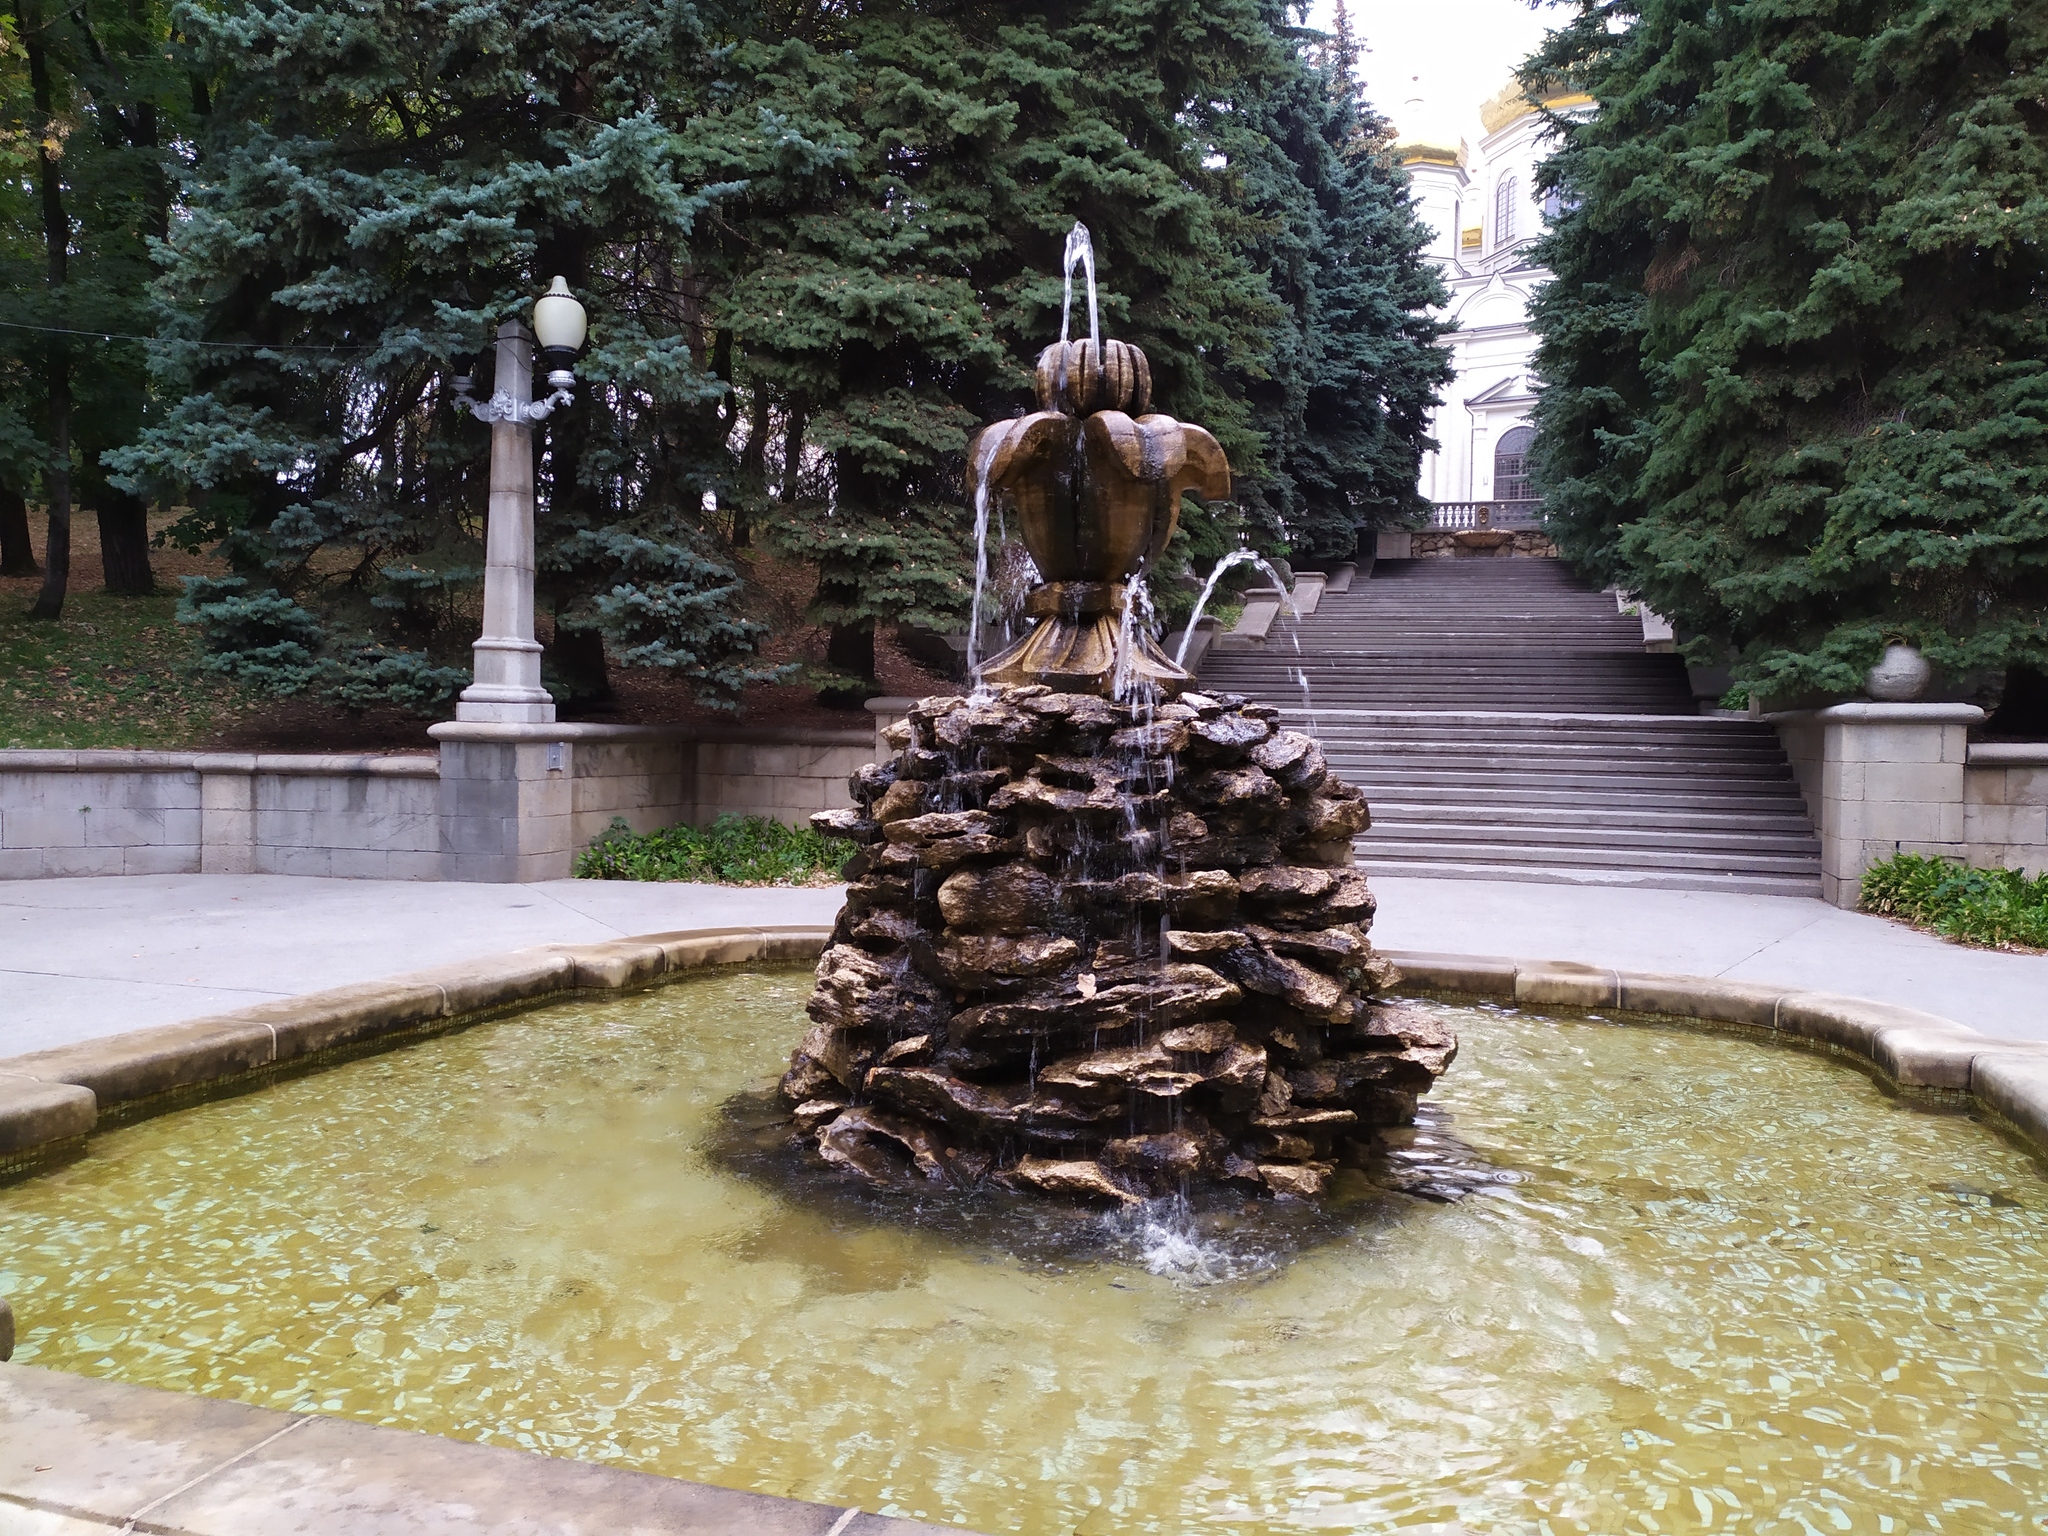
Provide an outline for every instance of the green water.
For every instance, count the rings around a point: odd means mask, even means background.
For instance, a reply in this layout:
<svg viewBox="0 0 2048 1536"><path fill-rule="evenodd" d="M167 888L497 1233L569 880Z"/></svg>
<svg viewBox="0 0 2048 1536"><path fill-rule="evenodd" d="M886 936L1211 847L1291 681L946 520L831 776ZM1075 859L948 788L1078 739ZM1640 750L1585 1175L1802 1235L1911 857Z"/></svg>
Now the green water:
<svg viewBox="0 0 2048 1536"><path fill-rule="evenodd" d="M21 1362L384 1423L1003 1533L1373 1531L1460 1521L1474 1533L2048 1531L2048 1185L2030 1157L1966 1117L1899 1108L1853 1071L1824 1059L1706 1034L1456 1008L1464 1048L1412 1157L1458 1164L1484 1191L1451 1205L1374 1192L1349 1174L1338 1210L1213 1215L1200 1227L1048 1223L997 1201L907 1216L787 1178L722 1104L778 1067L798 1029L806 975L725 974L623 1002L578 1004L526 1015L100 1136L80 1163L0 1190L0 1285L21 1318Z"/></svg>

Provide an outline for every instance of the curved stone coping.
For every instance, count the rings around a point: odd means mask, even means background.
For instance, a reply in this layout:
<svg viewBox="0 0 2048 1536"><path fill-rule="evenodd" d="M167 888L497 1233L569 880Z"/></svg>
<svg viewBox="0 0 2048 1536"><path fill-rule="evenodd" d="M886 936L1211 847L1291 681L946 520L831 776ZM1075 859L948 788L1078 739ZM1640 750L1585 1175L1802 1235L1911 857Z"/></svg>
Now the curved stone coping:
<svg viewBox="0 0 2048 1536"><path fill-rule="evenodd" d="M204 773L259 773L277 775L335 775L358 774L438 778L439 757L430 751L384 754L296 754L193 752L105 749L54 750L0 749L0 772L25 772L194 771Z"/></svg>
<svg viewBox="0 0 2048 1536"><path fill-rule="evenodd" d="M321 1056L444 1029L497 1010L565 993L643 988L709 965L813 960L829 940L829 930L815 925L684 930L584 945L547 945L314 993L227 1013L0 1060L0 1172L88 1137L102 1122L123 1123L190 1093ZM1895 1005L1779 985L1601 968L1572 962L1384 951L1412 987L1570 1009L1615 1009L1755 1027L1862 1058L1900 1089L1966 1093L2048 1153L2048 1043L2000 1040L1938 1016Z"/></svg>
<svg viewBox="0 0 2048 1536"><path fill-rule="evenodd" d="M313 993L181 1023L0 1059L0 1172L88 1136L103 1123L148 1113L152 1103L337 1051L444 1028L468 1017L558 994L642 987L712 964L813 960L826 943L830 930L806 926L695 929L584 945L548 945Z"/></svg>
<svg viewBox="0 0 2048 1536"><path fill-rule="evenodd" d="M300 1536L478 1536L543 1532L563 1536L964 1536L961 1530L313 1414L283 1411L21 1366L0 1366L0 1528L46 1536L103 1536L132 1530L180 1536L233 1536L288 1531Z"/></svg>
<svg viewBox="0 0 2048 1536"><path fill-rule="evenodd" d="M1386 951L1408 985L1422 990L1504 998L1529 1006L1620 1010L1747 1026L1773 1032L1799 1043L1834 1048L1868 1063L1886 1080L1904 1090L1936 1090L1968 1094L2043 1152L2048 1152L2048 1043L2006 1040L1985 1035L1942 1016L1875 1001L1772 984L1610 969L1569 962Z"/></svg>

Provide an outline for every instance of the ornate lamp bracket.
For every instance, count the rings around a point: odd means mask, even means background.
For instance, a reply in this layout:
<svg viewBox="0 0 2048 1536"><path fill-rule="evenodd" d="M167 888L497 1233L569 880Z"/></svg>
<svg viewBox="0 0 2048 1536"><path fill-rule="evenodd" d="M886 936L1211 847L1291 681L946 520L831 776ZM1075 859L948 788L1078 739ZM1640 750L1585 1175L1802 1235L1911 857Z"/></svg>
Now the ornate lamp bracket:
<svg viewBox="0 0 2048 1536"><path fill-rule="evenodd" d="M532 423L546 419L555 409L573 404L574 396L570 390L557 388L541 400L521 401L501 390L485 401L459 395L453 396L453 404L459 409L465 410L477 419L488 424L497 422Z"/></svg>

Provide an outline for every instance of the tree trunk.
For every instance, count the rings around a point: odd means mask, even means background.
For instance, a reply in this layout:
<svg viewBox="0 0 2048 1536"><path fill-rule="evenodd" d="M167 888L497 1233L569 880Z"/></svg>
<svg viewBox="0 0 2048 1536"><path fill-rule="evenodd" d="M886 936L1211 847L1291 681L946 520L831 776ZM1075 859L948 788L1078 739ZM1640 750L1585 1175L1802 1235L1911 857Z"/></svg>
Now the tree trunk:
<svg viewBox="0 0 2048 1536"><path fill-rule="evenodd" d="M105 591L118 595L152 595L156 590L148 554L147 504L137 495L105 485L92 494L100 536Z"/></svg>
<svg viewBox="0 0 2048 1536"><path fill-rule="evenodd" d="M40 568L34 559L25 497L20 492L9 487L0 486L0 576L32 576L40 573Z"/></svg>
<svg viewBox="0 0 2048 1536"><path fill-rule="evenodd" d="M51 336L46 352L46 392L50 454L43 478L49 528L43 584L28 617L53 621L60 618L68 586L70 545L71 480L70 461L70 380L68 347L61 336ZM63 205L58 169L48 147L53 101L41 16L18 4L19 34L28 62L39 137L37 176L47 260L47 284L52 300L60 299L68 276L69 223ZM55 313L63 315L61 305L52 304Z"/></svg>
<svg viewBox="0 0 2048 1536"><path fill-rule="evenodd" d="M787 406L788 413L785 428L780 500L787 505L796 502L802 465L803 444L807 428L807 411L803 402L799 397L792 395Z"/></svg>
<svg viewBox="0 0 2048 1536"><path fill-rule="evenodd" d="M598 630L566 628L557 620L548 654L554 670L568 689L570 695L562 702L569 707L587 707L612 701L616 693L609 677L603 637Z"/></svg>
<svg viewBox="0 0 2048 1536"><path fill-rule="evenodd" d="M753 497L764 494L766 482L766 440L769 428L769 405L767 390L757 382L750 405L748 438L741 459L741 493L736 499L732 514L730 540L734 548L747 548L751 542L751 528L748 508Z"/></svg>
<svg viewBox="0 0 2048 1536"><path fill-rule="evenodd" d="M28 614L29 619L55 621L60 619L68 588L70 560L71 490L70 457L70 399L68 358L61 344L51 346L47 388L51 454L44 476L48 531L43 584Z"/></svg>
<svg viewBox="0 0 2048 1536"><path fill-rule="evenodd" d="M828 665L842 671L854 674L864 679L873 680L876 674L874 624L870 621L861 624L832 626L825 657Z"/></svg>

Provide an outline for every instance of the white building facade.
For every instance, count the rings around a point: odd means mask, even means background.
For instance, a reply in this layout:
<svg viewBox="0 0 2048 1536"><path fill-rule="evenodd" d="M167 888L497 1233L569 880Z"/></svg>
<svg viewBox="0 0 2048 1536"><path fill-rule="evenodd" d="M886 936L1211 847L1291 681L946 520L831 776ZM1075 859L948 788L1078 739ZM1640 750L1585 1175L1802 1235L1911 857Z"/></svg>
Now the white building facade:
<svg viewBox="0 0 2048 1536"><path fill-rule="evenodd" d="M1551 274L1528 259L1528 247L1545 232L1553 211L1536 189L1536 168L1550 151L1545 122L1518 85L1511 85L1481 108L1482 135L1475 152L1458 133L1431 129L1419 102L1409 104L1397 153L1411 178L1417 214L1435 232L1426 254L1440 266L1452 296L1447 313L1459 327L1448 339L1457 373L1431 420L1431 435L1440 446L1422 459L1418 487L1422 496L1438 505L1531 501L1526 455L1534 433L1527 420L1534 401L1532 370L1535 339L1528 322L1529 301ZM1558 94L1543 103L1554 111L1592 110L1590 97Z"/></svg>

